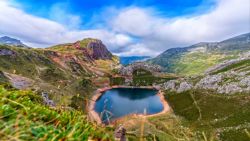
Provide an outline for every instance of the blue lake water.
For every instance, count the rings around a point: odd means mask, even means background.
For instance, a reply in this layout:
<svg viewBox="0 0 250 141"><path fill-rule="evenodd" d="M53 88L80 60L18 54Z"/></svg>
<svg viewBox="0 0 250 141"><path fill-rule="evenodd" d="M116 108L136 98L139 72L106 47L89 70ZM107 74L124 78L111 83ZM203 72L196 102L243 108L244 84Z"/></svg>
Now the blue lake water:
<svg viewBox="0 0 250 141"><path fill-rule="evenodd" d="M103 122L107 122L108 116L110 121L120 117L131 114L143 114L146 109L146 114L153 114L161 112L163 109L163 105L160 100L159 96L155 95L157 94L157 90L150 89L134 88L115 88L104 92L102 96L96 101L95 110L95 111L99 113Z"/></svg>

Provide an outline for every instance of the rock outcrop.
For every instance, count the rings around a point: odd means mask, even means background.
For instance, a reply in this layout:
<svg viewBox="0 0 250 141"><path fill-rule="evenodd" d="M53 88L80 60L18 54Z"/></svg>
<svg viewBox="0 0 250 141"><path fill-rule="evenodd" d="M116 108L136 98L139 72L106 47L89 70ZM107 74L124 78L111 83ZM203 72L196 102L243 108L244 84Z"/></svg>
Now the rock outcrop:
<svg viewBox="0 0 250 141"><path fill-rule="evenodd" d="M162 69L159 65L155 65L142 62L138 62L134 63L124 67L124 66L120 68L119 73L124 76L132 76L134 71L140 69L146 70L150 72L154 75L154 74L159 73L163 70Z"/></svg>
<svg viewBox="0 0 250 141"><path fill-rule="evenodd" d="M178 93L189 90L193 88L193 85L185 81L183 82L181 82L178 89L177 90Z"/></svg>
<svg viewBox="0 0 250 141"><path fill-rule="evenodd" d="M0 56L13 56L17 54L13 51L8 49L0 49Z"/></svg>
<svg viewBox="0 0 250 141"><path fill-rule="evenodd" d="M197 83L193 84L192 83L188 81L183 79L173 80L168 81L162 84L161 87L162 89L172 91L179 93L192 89L197 89L212 90L220 94L226 94L245 93L250 93L250 77L246 74L241 73L237 73L233 71L223 73L214 75L208 75L200 79Z"/></svg>
<svg viewBox="0 0 250 141"><path fill-rule="evenodd" d="M45 105L47 105L51 107L55 107L55 104L53 100L49 99L48 94L49 93L43 92L42 93L42 97Z"/></svg>
<svg viewBox="0 0 250 141"><path fill-rule="evenodd" d="M102 42L101 40L93 39L85 39L87 40L91 40L85 45L87 46L82 45L82 43L80 42L86 42L88 41L77 41L77 42L73 44L73 47L83 52L86 57L91 60L96 60L100 59L105 60L111 60L113 56L112 54L106 47Z"/></svg>
<svg viewBox="0 0 250 141"><path fill-rule="evenodd" d="M225 61L208 69L205 73L208 74L212 74L212 73L222 69L230 65L236 64L240 62L245 60L249 60L250 59L250 55L248 55L244 54L246 55L240 57L240 58L227 61ZM248 53L250 54L250 52Z"/></svg>
<svg viewBox="0 0 250 141"><path fill-rule="evenodd" d="M162 88L166 90L173 91L178 92L176 93L180 93L186 91L187 91L193 88L193 85L189 82L183 79L178 79L180 80L171 80L166 82L161 85Z"/></svg>

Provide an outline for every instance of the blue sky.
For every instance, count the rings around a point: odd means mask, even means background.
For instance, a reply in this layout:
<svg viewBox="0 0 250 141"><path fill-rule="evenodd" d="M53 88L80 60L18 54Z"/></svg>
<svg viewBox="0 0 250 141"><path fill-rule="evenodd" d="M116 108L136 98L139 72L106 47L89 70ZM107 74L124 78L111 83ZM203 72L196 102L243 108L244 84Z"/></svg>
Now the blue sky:
<svg viewBox="0 0 250 141"><path fill-rule="evenodd" d="M64 0L0 0L0 36L10 36L21 40L30 46L35 47L47 47L58 44L72 42L89 37L101 39L112 53L122 56L143 55L155 56L169 48L186 46L200 42L209 41L219 41L234 36L248 32L250 32L250 0L155 0Z"/></svg>
<svg viewBox="0 0 250 141"><path fill-rule="evenodd" d="M66 12L70 14L79 16L81 22L80 29L93 28L97 25L91 21L97 21L94 18L101 13L110 8L122 9L128 7L137 7L144 8L153 9L157 11L157 15L163 17L171 17L186 16L196 14L201 14L206 12L212 9L216 5L215 1L211 0L152 0L95 0L43 0L39 1L35 0L11 0L18 4L22 7L24 11L30 14L46 18L60 22L62 22L50 15L52 11L53 13L53 8L57 7L57 8ZM98 22L102 22L102 18L98 17L99 18ZM105 23L102 23L104 27Z"/></svg>

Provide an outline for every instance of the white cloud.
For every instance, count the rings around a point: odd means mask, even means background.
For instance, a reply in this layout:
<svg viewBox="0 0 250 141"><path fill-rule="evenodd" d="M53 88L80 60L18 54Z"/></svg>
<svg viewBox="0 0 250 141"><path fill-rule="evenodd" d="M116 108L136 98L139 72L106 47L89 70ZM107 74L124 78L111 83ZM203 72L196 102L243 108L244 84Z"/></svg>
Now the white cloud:
<svg viewBox="0 0 250 141"><path fill-rule="evenodd" d="M68 8L69 4L67 3L57 3L53 5L50 9L49 15L51 19L62 24L67 26L70 29L79 29L81 24L82 24L81 17L77 15L71 14L68 10Z"/></svg>
<svg viewBox="0 0 250 141"><path fill-rule="evenodd" d="M132 44L123 49L121 52L117 53L115 53L116 55L121 56L147 56L148 54L156 56L154 55L157 55L159 52L157 50L153 50L149 49L146 45L145 47L145 44L139 43L135 43L137 44Z"/></svg>
<svg viewBox="0 0 250 141"><path fill-rule="evenodd" d="M212 10L205 14L188 17L166 18L155 16L154 11L135 7L128 8L123 10L119 13L117 17L114 17L114 21L111 25L116 31L128 33L141 39L140 43L147 47L149 50L161 52L171 47L186 46L199 42L204 41L219 41L243 33L250 32L250 0L218 0L217 6Z"/></svg>
<svg viewBox="0 0 250 141"><path fill-rule="evenodd" d="M217 0L217 6L206 13L199 15L190 15L187 17L168 18L159 16L155 10L136 7L129 7L122 9L111 9L112 12L107 11L106 16L104 11L100 14L105 20L99 20L105 23L94 23L97 25L102 25L101 28L90 30L79 30L79 26L81 23L80 17L61 10L58 5L54 5L51 9L51 17L54 21L30 15L21 10L21 7L15 7L11 6L8 0L0 0L0 35L6 35L18 38L29 44L30 46L43 47L61 43L72 42L88 37L99 38L106 44L109 49L117 54L126 56L133 55L155 55L171 47L186 46L203 41L218 41L243 33L250 32L250 0ZM64 14L65 18L62 18Z"/></svg>
<svg viewBox="0 0 250 141"><path fill-rule="evenodd" d="M130 37L124 34L120 33L119 34L102 29L88 30L77 30L69 29L65 26L57 22L42 18L30 15L17 8L13 7L5 0L0 0L0 35L6 35L20 39L26 43L31 46L38 47L45 47L57 44L65 43L70 42L74 42L81 39L89 37L101 39L107 45L110 50L114 50L122 46L126 46L126 44L129 44L132 40ZM60 16L60 11L59 14Z"/></svg>

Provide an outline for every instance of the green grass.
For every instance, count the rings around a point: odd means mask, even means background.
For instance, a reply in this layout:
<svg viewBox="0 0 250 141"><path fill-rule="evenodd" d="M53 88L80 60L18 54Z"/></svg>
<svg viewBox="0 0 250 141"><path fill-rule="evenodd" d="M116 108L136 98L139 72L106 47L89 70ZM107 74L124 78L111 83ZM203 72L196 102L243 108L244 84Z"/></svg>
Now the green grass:
<svg viewBox="0 0 250 141"><path fill-rule="evenodd" d="M124 85L125 83L125 78L123 77L110 77L110 83L111 87L113 85Z"/></svg>
<svg viewBox="0 0 250 141"><path fill-rule="evenodd" d="M152 75L151 72L141 69L140 69L133 71L133 80L132 85L135 86L152 86L154 84L158 84L163 83L169 80L176 79L176 77L174 76L168 76L160 77Z"/></svg>
<svg viewBox="0 0 250 141"><path fill-rule="evenodd" d="M236 70L242 70L244 68L248 67L250 65L250 60L245 60L241 61L237 63L232 64L223 68L212 73L212 74L216 74L224 72L235 69ZM248 69L250 68L246 68Z"/></svg>
<svg viewBox="0 0 250 141"><path fill-rule="evenodd" d="M2 71L0 71L0 84L3 84L8 82L8 80Z"/></svg>
<svg viewBox="0 0 250 141"><path fill-rule="evenodd" d="M245 131L249 132L250 126L250 102L249 100L250 96L245 94L237 94L233 96L230 96L214 94L212 91L205 91L197 90L195 91L190 91L177 94L173 92L166 92L165 98L169 103L173 109L175 114L181 116L186 120L183 125L193 130L193 132L198 133L204 132L207 139L208 138L218 138L222 140L242 141L246 141L250 139Z"/></svg>
<svg viewBox="0 0 250 141"><path fill-rule="evenodd" d="M157 64L163 67L164 71L168 72L169 73L174 73L179 75L186 76L199 75L204 73L208 68L226 60L229 60L237 58L238 56L242 51L222 51L224 52L215 49L211 50L197 51L190 51L183 49L182 50L176 51L172 51L166 52L159 57L154 58L149 60L150 63Z"/></svg>
<svg viewBox="0 0 250 141"><path fill-rule="evenodd" d="M42 68L47 67L56 69L54 68L59 67L54 63L44 54L43 50L34 49L30 49L14 47L0 45L0 48L3 49L7 49L12 51L16 53L16 55L12 56L6 55L8 56L0 56L0 69L7 72L19 74L32 78L40 74L37 68Z"/></svg>
<svg viewBox="0 0 250 141"><path fill-rule="evenodd" d="M181 58L176 61L175 66L175 72L181 75L189 75L187 76L201 74L205 72L208 68L224 60L226 60L233 57L231 56L233 55L226 55L218 53L210 52L212 53L194 52L189 52L191 53L186 53L186 54L181 56Z"/></svg>
<svg viewBox="0 0 250 141"><path fill-rule="evenodd" d="M57 52L68 53L74 53L74 54L80 51L74 48L73 47L73 43L68 43L66 44L62 44L50 47L49 49L48 47L48 50L59 51ZM97 39L88 38L84 39L78 42L80 42L80 47L82 48L86 48L89 42L93 41L97 41L95 40Z"/></svg>
<svg viewBox="0 0 250 141"><path fill-rule="evenodd" d="M88 122L87 116L76 110L66 110L58 108L50 108L42 104L42 99L37 95L30 91L23 91L12 89L7 89L0 85L0 140L63 140L67 140L78 141L87 140L90 138L102 140L111 140L110 130L108 128L104 128L98 127L95 124Z"/></svg>
<svg viewBox="0 0 250 141"><path fill-rule="evenodd" d="M90 78L94 74L87 70L85 66L71 59L65 59L65 66L63 67L57 63L52 60L51 57L56 57L51 51L44 49L32 49L13 47L4 45L0 45L0 49L6 49L15 52L15 55L11 56L10 55L0 56L0 72L6 72L11 74L15 74L18 76L26 77L30 79L34 80L34 85L33 83L30 89L35 89L42 92L48 92L52 99L58 104L67 105L71 103L71 98L77 94L84 95L90 95L91 93L85 89L79 89L79 87L85 87L78 83L80 81L84 79L86 80ZM7 83L5 77L0 73L0 81ZM78 56L76 53L75 57L84 62L84 55Z"/></svg>

